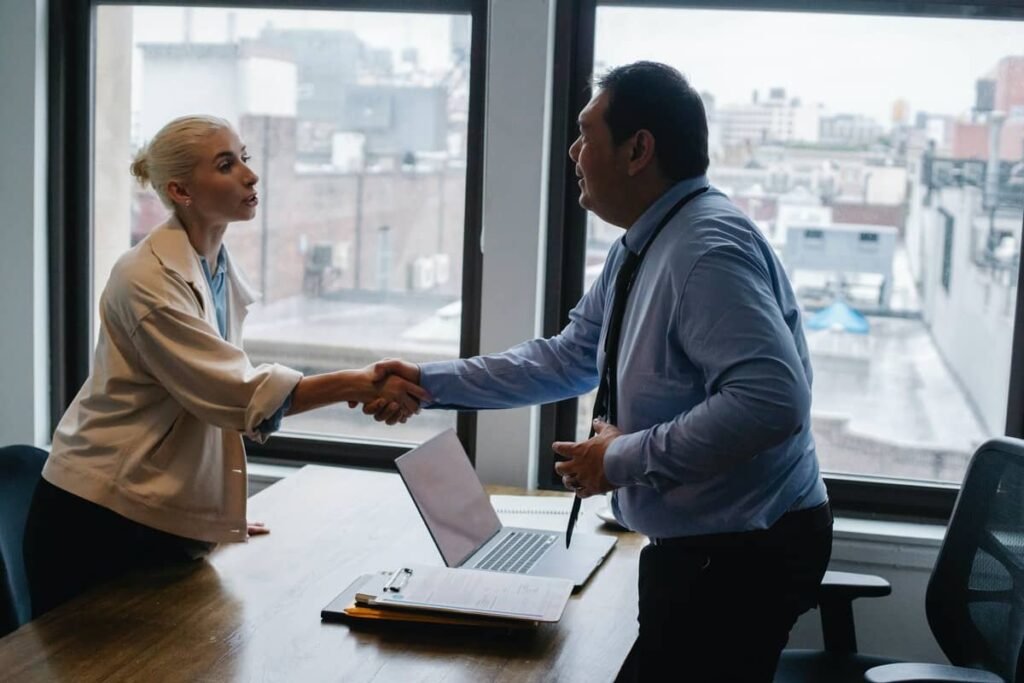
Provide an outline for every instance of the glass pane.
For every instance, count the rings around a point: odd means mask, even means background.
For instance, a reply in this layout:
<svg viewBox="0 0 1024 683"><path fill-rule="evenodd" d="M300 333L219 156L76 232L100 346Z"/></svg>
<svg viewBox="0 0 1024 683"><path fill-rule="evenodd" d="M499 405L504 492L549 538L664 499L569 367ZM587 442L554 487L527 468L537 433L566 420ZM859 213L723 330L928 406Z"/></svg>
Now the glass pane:
<svg viewBox="0 0 1024 683"><path fill-rule="evenodd" d="M642 58L666 62L681 70L703 95L709 118L711 180L753 218L782 258L799 297L814 370L813 427L823 468L829 472L960 482L972 450L987 437L1004 434L1024 195L1024 27L1016 22L739 11L600 7L596 18L595 74ZM587 285L599 271L609 246L622 232L590 216L587 247ZM589 429L589 401L581 403L579 435Z"/></svg>
<svg viewBox="0 0 1024 683"><path fill-rule="evenodd" d="M115 259L169 215L154 193L135 186L127 170L133 154L166 122L183 114L204 113L223 117L237 127L259 177L260 207L253 221L230 225L224 242L263 300L249 309L243 344L254 363L276 361L311 373L358 367L389 355L420 361L457 358L460 344L462 263L469 84L470 15L323 11L101 6L97 16L94 290L100 293ZM454 412L429 412L403 426L388 428L342 405L287 418L282 428L289 433L419 442L454 424Z"/></svg>

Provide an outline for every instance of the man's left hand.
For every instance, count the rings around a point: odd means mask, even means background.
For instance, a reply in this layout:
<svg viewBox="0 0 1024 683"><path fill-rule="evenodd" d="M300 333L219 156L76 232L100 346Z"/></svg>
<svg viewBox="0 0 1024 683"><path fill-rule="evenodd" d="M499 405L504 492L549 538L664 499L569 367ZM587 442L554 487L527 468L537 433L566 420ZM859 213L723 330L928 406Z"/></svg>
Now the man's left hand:
<svg viewBox="0 0 1024 683"><path fill-rule="evenodd" d="M566 489L573 490L582 498L604 493L615 488L605 477L604 458L607 448L621 433L617 427L596 419L594 423L595 434L592 438L578 442L556 442L552 444L553 450L568 460L555 464L555 469L561 476Z"/></svg>

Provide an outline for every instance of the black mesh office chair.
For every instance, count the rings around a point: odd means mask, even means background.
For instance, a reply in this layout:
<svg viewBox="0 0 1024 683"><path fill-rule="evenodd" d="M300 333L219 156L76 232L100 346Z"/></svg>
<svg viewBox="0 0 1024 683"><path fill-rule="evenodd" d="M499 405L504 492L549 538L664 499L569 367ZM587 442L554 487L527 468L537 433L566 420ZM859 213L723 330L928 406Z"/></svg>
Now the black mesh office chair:
<svg viewBox="0 0 1024 683"><path fill-rule="evenodd" d="M31 619L31 607L24 566L22 545L26 520L30 502L47 456L45 451L28 446L11 446L0 449L0 637L14 630Z"/></svg>
<svg viewBox="0 0 1024 683"><path fill-rule="evenodd" d="M784 651L775 683L801 681L891 683L924 682L1024 683L1024 476L1024 441L1002 437L984 443L972 457L926 591L926 616L938 644L954 666L903 663L857 654L850 603L857 597L888 593L881 579L856 575L823 583L821 604L826 651Z"/></svg>

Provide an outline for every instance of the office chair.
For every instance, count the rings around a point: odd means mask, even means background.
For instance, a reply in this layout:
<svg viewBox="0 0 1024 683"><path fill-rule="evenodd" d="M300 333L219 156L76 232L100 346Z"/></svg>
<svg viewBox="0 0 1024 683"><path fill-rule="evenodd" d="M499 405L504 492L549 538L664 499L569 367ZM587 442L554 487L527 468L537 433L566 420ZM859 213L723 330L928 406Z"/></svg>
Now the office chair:
<svg viewBox="0 0 1024 683"><path fill-rule="evenodd" d="M785 650L775 679L776 683L801 681L889 683L929 682L992 683L1024 683L1024 466L1024 441L1002 437L983 443L972 457L926 591L926 618L937 643L954 666L908 663L857 654L851 605L854 598L888 594L885 580L861 575L834 576L829 586L824 582L820 603L826 651Z"/></svg>
<svg viewBox="0 0 1024 683"><path fill-rule="evenodd" d="M22 545L27 515L33 494L47 456L45 451L29 446L11 446L0 449L0 637L14 630L31 619L31 606L23 558Z"/></svg>

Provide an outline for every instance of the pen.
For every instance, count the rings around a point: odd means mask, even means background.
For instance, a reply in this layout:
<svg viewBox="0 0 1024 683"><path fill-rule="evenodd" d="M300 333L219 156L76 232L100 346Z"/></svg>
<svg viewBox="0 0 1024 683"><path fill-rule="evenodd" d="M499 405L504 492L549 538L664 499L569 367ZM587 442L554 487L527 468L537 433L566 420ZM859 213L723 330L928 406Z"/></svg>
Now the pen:
<svg viewBox="0 0 1024 683"><path fill-rule="evenodd" d="M566 533L566 548L569 548L575 523L577 519L581 504L581 498L577 495L575 495L568 521Z"/></svg>

